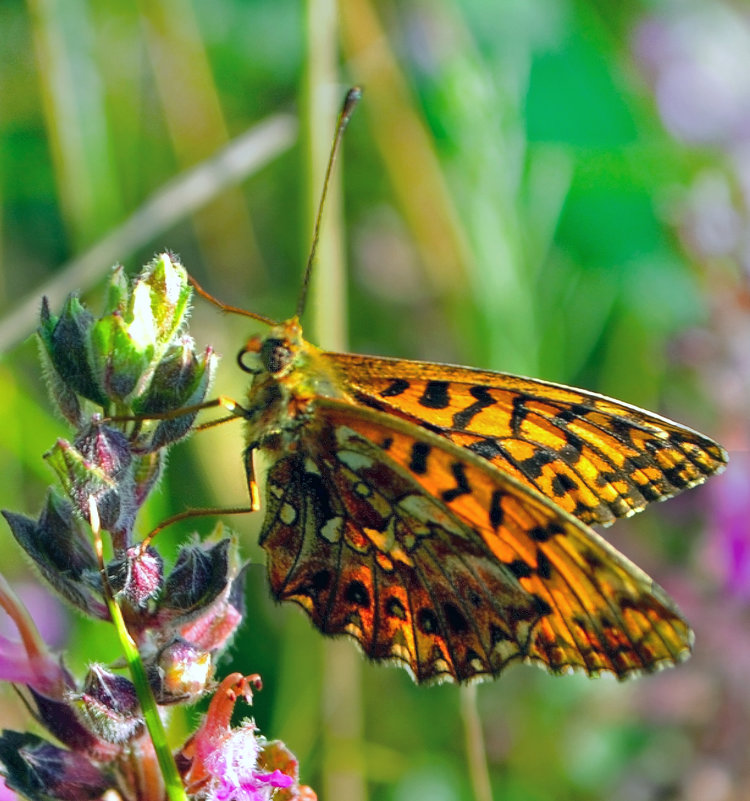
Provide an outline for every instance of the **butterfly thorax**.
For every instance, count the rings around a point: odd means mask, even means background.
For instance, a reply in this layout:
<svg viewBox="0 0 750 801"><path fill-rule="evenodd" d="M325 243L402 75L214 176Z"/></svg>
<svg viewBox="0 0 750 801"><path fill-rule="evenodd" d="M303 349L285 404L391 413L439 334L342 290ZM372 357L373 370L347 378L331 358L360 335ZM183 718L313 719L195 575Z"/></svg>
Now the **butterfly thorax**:
<svg viewBox="0 0 750 801"><path fill-rule="evenodd" d="M246 405L247 439L251 446L275 450L294 449L301 429L310 418L316 397L348 398L341 379L323 351L304 340L299 320L295 317L274 327L264 336L253 336L240 354L243 368L253 374Z"/></svg>

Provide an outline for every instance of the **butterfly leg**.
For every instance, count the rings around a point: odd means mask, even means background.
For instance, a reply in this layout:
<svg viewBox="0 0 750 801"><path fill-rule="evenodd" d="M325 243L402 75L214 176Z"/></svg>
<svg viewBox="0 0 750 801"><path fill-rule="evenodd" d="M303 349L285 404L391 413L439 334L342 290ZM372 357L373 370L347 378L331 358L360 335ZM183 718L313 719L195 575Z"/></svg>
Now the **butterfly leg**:
<svg viewBox="0 0 750 801"><path fill-rule="evenodd" d="M243 460L247 479L247 483L250 500L250 509L253 511L259 511L261 507L260 496L257 482L255 474L254 459L254 448L252 444L245 449L243 456Z"/></svg>

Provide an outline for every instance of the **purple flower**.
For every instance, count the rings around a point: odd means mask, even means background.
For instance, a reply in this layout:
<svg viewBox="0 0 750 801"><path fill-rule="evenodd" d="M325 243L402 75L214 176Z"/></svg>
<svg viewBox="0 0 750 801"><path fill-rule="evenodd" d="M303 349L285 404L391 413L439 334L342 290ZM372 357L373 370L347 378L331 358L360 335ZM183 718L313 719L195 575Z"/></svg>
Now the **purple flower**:
<svg viewBox="0 0 750 801"><path fill-rule="evenodd" d="M18 797L15 793L8 788L2 776L0 776L0 801L17 801Z"/></svg>
<svg viewBox="0 0 750 801"><path fill-rule="evenodd" d="M733 10L728 6L718 3L688 11L651 17L640 26L636 34L635 47L638 57L651 73L659 110L665 125L675 137L691 143L725 146L748 138L750 130L750 26L747 16Z"/></svg>
<svg viewBox="0 0 750 801"><path fill-rule="evenodd" d="M270 773L260 772L256 770L260 745L253 722L246 720L240 727L229 731L204 762L205 766L211 777L209 782L207 796L210 801L270 801L276 788L290 787L294 780L277 769Z"/></svg>
<svg viewBox="0 0 750 801"><path fill-rule="evenodd" d="M60 697L66 684L66 674L58 662L47 648L28 612L2 575L0 573L0 606L14 622L21 636L21 643L0 636L0 680L26 684L44 695L54 698Z"/></svg>
<svg viewBox="0 0 750 801"><path fill-rule="evenodd" d="M258 736L253 722L247 719L237 728L230 728L230 720L237 700L243 698L250 704L253 690L261 687L258 675L244 677L238 672L225 677L215 693L201 727L188 742L178 757L178 761L187 765L183 773L188 792L200 792L210 801L271 801L278 788L298 788L296 776L276 768L272 770L258 770L258 760L267 744L264 738ZM296 762L289 761L288 767L296 769ZM302 797L295 793L292 798Z"/></svg>
<svg viewBox="0 0 750 801"><path fill-rule="evenodd" d="M714 483L711 489L711 534L710 545L714 564L730 594L742 600L750 600L750 512L750 451L733 451L731 468Z"/></svg>

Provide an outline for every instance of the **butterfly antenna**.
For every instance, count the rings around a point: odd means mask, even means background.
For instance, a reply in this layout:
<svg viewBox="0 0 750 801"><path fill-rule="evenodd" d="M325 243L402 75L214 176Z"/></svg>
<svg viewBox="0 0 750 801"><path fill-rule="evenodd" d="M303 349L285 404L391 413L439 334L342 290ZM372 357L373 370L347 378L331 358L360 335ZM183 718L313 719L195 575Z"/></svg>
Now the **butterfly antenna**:
<svg viewBox="0 0 750 801"><path fill-rule="evenodd" d="M192 275L188 275L188 280L196 293L217 307L223 312L245 316L270 326L278 325L278 322L266 316L224 303L213 296L198 283Z"/></svg>
<svg viewBox="0 0 750 801"><path fill-rule="evenodd" d="M311 277L312 269L318 246L322 214L328 191L332 169L339 151L342 137L355 108L362 95L362 89L356 86L348 90L338 118L334 138L329 157L320 200L318 206L311 247L306 267L296 311L296 316L300 318L304 310Z"/></svg>

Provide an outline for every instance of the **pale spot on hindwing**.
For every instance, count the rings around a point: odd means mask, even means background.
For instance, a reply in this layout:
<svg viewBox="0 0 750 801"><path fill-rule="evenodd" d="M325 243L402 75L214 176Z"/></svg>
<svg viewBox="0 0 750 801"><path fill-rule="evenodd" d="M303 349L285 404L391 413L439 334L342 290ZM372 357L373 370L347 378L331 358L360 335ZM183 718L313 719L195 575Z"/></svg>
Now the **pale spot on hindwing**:
<svg viewBox="0 0 750 801"><path fill-rule="evenodd" d="M314 460L308 457L306 457L304 461L304 468L305 472L311 473L317 475L321 475L320 470L318 466Z"/></svg>
<svg viewBox="0 0 750 801"><path fill-rule="evenodd" d="M373 463L373 460L367 456L357 452L349 450L340 450L335 454L338 460L356 472L364 468L372 467Z"/></svg>
<svg viewBox="0 0 750 801"><path fill-rule="evenodd" d="M330 543L337 543L341 537L343 528L343 517L335 517L328 520L320 530L320 535Z"/></svg>
<svg viewBox="0 0 750 801"><path fill-rule="evenodd" d="M298 514L296 508L289 503L283 503L279 515L282 522L287 525L293 525L297 520Z"/></svg>
<svg viewBox="0 0 750 801"><path fill-rule="evenodd" d="M411 494L399 500L397 508L408 515L425 524L432 523L448 531L453 535L460 537L465 536L465 529L455 521L453 517L442 510L440 506L431 498L423 494Z"/></svg>

